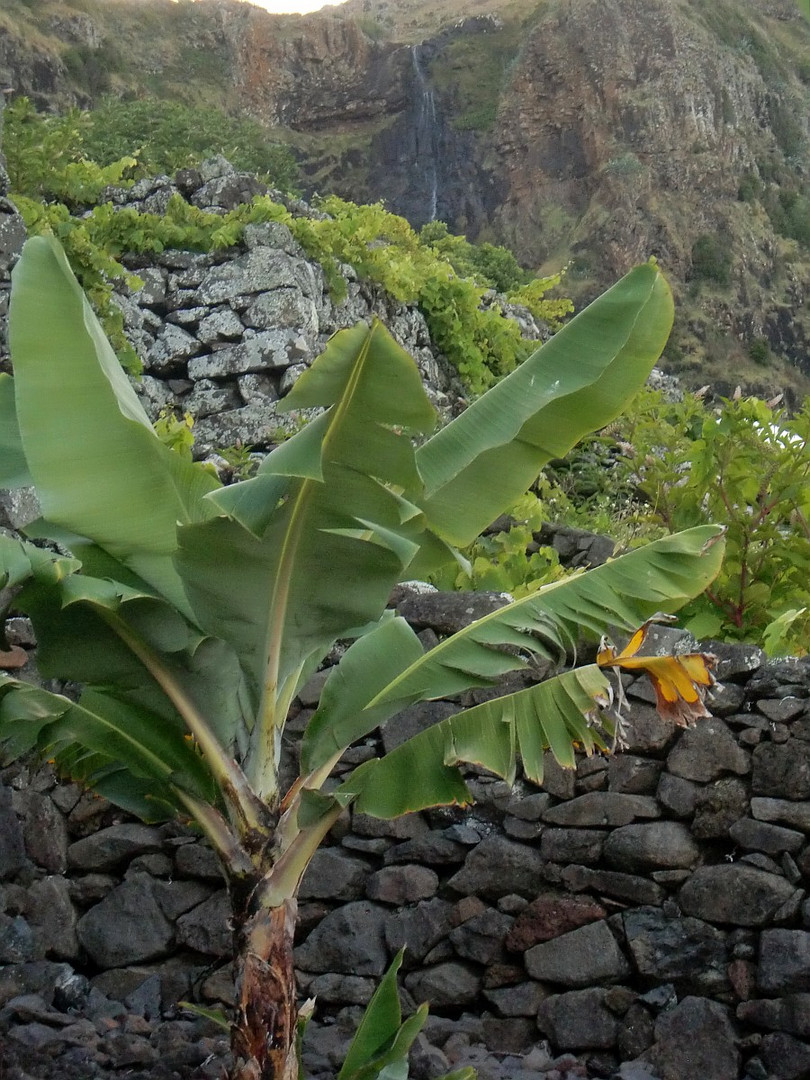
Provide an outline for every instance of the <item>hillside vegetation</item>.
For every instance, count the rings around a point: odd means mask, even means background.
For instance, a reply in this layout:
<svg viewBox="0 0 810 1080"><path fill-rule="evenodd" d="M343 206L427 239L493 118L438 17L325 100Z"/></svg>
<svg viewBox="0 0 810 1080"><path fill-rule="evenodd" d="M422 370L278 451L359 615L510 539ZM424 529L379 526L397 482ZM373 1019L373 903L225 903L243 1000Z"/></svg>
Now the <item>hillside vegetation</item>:
<svg viewBox="0 0 810 1080"><path fill-rule="evenodd" d="M136 145L127 124L115 124L126 111L110 109L100 125L93 116L72 112L61 118L37 114L23 98L5 110L5 142L13 196L32 234L55 232L129 369L137 373L138 362L123 333L120 313L111 296L117 281L138 282L119 262L121 254L157 252L167 247L200 252L237 245L247 224L272 220L285 222L310 256L322 264L334 293L346 289L337 264L348 263L362 277L380 284L399 301L420 304L435 343L455 365L470 391L478 394L525 359L532 348L515 320L503 317L501 305L481 301L495 287L553 330L572 309L570 301L545 296L560 284L560 275L539 278L521 268L509 250L492 244L473 245L434 222L417 234L405 220L388 212L379 204L362 206L331 196L320 201L318 214L296 213L282 190L261 195L223 215L199 209L175 194L161 214L116 207L108 200L112 187L131 187L137 178L147 176L156 158L192 165L200 162L195 125L177 129L169 146L158 142ZM89 157L98 138L107 146L130 147L131 154L102 165ZM290 192L295 174L286 155L278 156L278 168L264 179ZM269 161L264 149L250 142L237 149L237 158ZM144 110L146 132L161 107Z"/></svg>

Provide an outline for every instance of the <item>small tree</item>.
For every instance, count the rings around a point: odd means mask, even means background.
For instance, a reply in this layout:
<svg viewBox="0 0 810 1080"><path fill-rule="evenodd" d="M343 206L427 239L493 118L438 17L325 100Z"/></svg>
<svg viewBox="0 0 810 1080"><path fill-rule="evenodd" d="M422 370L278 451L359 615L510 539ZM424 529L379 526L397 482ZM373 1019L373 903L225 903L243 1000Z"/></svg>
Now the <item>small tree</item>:
<svg viewBox="0 0 810 1080"><path fill-rule="evenodd" d="M719 568L718 530L710 525L662 540L587 574L555 583L480 620L427 652L407 623L385 607L392 585L441 565L529 487L544 462L565 453L579 437L611 420L643 382L664 345L673 317L669 290L655 265L640 266L453 422L416 448L411 436L428 434L436 419L413 362L377 322L337 334L284 401L287 408L324 410L305 428L267 457L255 478L224 488L207 471L168 449L157 438L54 239L30 239L14 274L10 331L15 377L0 376L6 482L35 483L45 517L30 532L59 542L72 556L11 538L0 537L0 574L36 627L41 674L84 684L78 700L0 676L0 737L10 758L36 751L54 759L59 769L148 821L178 816L196 822L220 857L232 901L238 995L232 1030L233 1080L293 1080L297 1075L293 937L299 881L318 846L347 806L385 819L432 806L470 801L458 765L468 761L512 780L519 753L528 778L542 783L544 751L571 767L575 747L607 749L615 729L607 667L624 661L608 648L596 663L459 713L331 785L326 782L346 748L409 704L489 684L536 654L561 659L582 629L599 636L611 625L629 631L661 609L674 609L705 587ZM353 642L329 677L302 742L300 775L286 792L280 788L279 765L283 727L296 692L339 638ZM391 1060L403 1061L422 1013L401 1027L365 1024L341 1076L375 1077ZM657 682L669 710L697 716L707 677L673 660L671 680ZM377 1021L394 983L390 972L371 1013Z"/></svg>

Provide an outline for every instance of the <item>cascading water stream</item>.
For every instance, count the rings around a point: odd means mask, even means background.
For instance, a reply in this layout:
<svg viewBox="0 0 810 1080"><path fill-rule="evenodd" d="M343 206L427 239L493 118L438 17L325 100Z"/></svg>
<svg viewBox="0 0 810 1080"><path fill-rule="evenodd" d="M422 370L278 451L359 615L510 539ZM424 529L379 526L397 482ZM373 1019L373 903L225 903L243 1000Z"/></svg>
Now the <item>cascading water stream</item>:
<svg viewBox="0 0 810 1080"><path fill-rule="evenodd" d="M415 45L411 49L416 88L419 99L417 103L415 140L416 152L416 165L423 175L428 199L428 221L436 221L437 213L438 183L438 137L439 133L434 93L428 84L421 62L421 45Z"/></svg>

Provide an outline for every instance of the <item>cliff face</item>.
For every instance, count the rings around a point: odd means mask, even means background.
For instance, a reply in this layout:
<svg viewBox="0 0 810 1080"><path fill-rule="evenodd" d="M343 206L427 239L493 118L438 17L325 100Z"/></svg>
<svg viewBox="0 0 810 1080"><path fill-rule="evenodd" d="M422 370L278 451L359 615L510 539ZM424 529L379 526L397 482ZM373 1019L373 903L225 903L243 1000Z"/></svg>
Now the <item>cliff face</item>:
<svg viewBox="0 0 810 1080"><path fill-rule="evenodd" d="M247 6L230 12L225 26L233 56L234 83L243 106L266 122L303 131L333 130L337 132L353 124L379 120L406 108L404 73L408 62L404 50L393 44L372 42L354 22L314 16L302 21L301 31L287 36L278 33L276 22L259 9Z"/></svg>
<svg viewBox="0 0 810 1080"><path fill-rule="evenodd" d="M807 140L806 94L796 79L779 89L769 88L751 55L726 47L698 19L667 0L574 0L551 11L534 28L500 107L493 145L508 181L508 192L498 216L505 234L521 236L524 249L535 259L547 257L554 239L543 226L544 208L552 204L577 217L599 202L622 212L599 227L612 269L618 270L647 251L657 249L679 274L687 269L683 235L665 217L664 204L689 199L691 216L710 224L717 211L716 200L736 200L741 178L761 162L793 151L779 139ZM791 115L797 133L780 132L777 126Z"/></svg>
<svg viewBox="0 0 810 1080"><path fill-rule="evenodd" d="M720 332L745 345L763 336L794 363L810 374L810 328L801 309L810 291L809 253L782 231L765 197L746 197L746 190L786 202L810 150L807 89L790 68L786 37L798 34L810 58L810 38L791 5L707 5L656 0L571 0L550 6L533 27L500 100L496 124L485 143L505 192L492 220L496 234L534 264L570 259L575 276L602 281L655 254L671 275L689 319L682 322L675 348L690 350L701 337L705 357L707 338ZM699 288L695 249L712 243L730 254L727 286Z"/></svg>
<svg viewBox="0 0 810 1080"><path fill-rule="evenodd" d="M471 0L467 17L448 24L441 7L418 0L351 0L343 7L304 17L277 17L233 0L173 4L166 0L83 0L83 13L73 11L68 0L44 0L32 7L9 0L11 14L0 15L0 71L16 89L57 104L93 100L92 71L111 91L179 95L251 114L274 128L301 158L305 193L333 191L357 201L381 199L417 226L436 217L472 237L507 243L527 265L551 270L569 264L568 289L580 300L588 299L633 263L656 254L673 280L682 316L667 359L685 378L731 385L738 377L765 391L810 374L810 224L810 133L810 30L790 0L494 0L485 13ZM770 351L765 368L752 366L748 353ZM418 45L420 25L429 33Z"/></svg>
<svg viewBox="0 0 810 1080"><path fill-rule="evenodd" d="M611 271L617 271L654 249L681 273L687 269L683 246L686 238L660 220L660 204L688 195L696 215L707 214L710 203L719 198L735 199L741 175L754 167L759 147L775 150L775 138L762 130L767 123L768 95L761 76L750 59L717 48L709 33L667 0L574 0L549 12L533 29L499 111L493 146L507 178L507 195L497 215L505 234L522 237L522 247L533 260L549 256L556 237L543 223L550 205L578 218L597 202L619 209L610 222L597 223Z"/></svg>
<svg viewBox="0 0 810 1080"><path fill-rule="evenodd" d="M368 41L350 20L327 31L329 23L305 20L309 36L285 62L294 76L252 107L283 122L305 148L312 188L331 189L353 199L382 199L417 225L437 217L470 236L506 242L527 265L554 269L569 264L569 289L583 301L637 262L655 254L671 275L679 301L680 320L669 351L669 363L684 375L732 389L738 378L764 392L795 380L801 391L810 386L796 370L810 376L810 326L805 301L810 292L810 234L800 224L786 225L779 207L804 199L810 215L806 170L810 160L810 32L790 0L716 0L549 0L519 14L509 10L460 20L417 46ZM766 372L751 364L749 351L770 349ZM246 51L244 68L255 71L264 94L268 85ZM364 2L365 25L385 12ZM702 251L714 251L720 263L700 262Z"/></svg>

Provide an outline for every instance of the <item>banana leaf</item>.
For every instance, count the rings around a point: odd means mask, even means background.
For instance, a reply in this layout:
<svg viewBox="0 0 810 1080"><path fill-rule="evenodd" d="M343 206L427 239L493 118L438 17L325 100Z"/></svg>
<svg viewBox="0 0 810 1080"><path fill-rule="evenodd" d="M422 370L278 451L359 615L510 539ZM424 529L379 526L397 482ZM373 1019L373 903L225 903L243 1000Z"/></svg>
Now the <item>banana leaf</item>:
<svg viewBox="0 0 810 1080"><path fill-rule="evenodd" d="M168 722L179 722L177 711L143 658L136 655L127 640L137 638L176 687L208 721L223 747L233 754L250 716L243 676L234 652L222 641L202 636L171 606L148 589L109 578L98 578L79 571L80 561L62 557L26 542L0 536L0 584L22 585L14 600L15 608L31 617L38 643L37 662L42 676L102 687L115 686L129 702ZM83 551L97 570L118 571L121 565L90 544ZM124 636L114 628L121 625Z"/></svg>
<svg viewBox="0 0 810 1080"><path fill-rule="evenodd" d="M218 800L217 787L205 763L179 720L172 722L165 716L158 716L105 690L87 689L77 702L32 686L27 683L0 675L0 748L10 760L30 751L51 758L62 772L104 793L112 801L145 816L147 820L161 820L186 810L182 792L214 805Z"/></svg>
<svg viewBox="0 0 810 1080"><path fill-rule="evenodd" d="M610 629L631 631L658 612L673 611L704 590L719 572L723 551L721 527L701 526L661 539L582 574L557 581L486 616L424 653L414 632L400 619L386 622L353 645L325 685L321 702L305 732L302 748L302 769L312 772L407 705L423 700L451 695L473 686L492 685L506 672L526 667L526 655L536 654L557 661L583 629L598 637ZM398 667L399 671L382 687L383 679Z"/></svg>
<svg viewBox="0 0 810 1080"><path fill-rule="evenodd" d="M0 488L11 489L32 485L33 481L28 470L16 415L13 380L8 374L0 373Z"/></svg>
<svg viewBox="0 0 810 1080"><path fill-rule="evenodd" d="M29 581L34 580L53 586L78 571L81 565L77 559L59 555L49 550L43 550L30 543L0 533L0 588L5 587L13 588Z"/></svg>
<svg viewBox="0 0 810 1080"><path fill-rule="evenodd" d="M184 611L188 607L171 556L176 546L176 523L196 521L212 511L202 496L220 485L208 472L171 451L157 438L148 419L69 266L61 247L52 236L29 238L14 270L9 327L17 418L24 456L47 520L90 539L122 561Z"/></svg>
<svg viewBox="0 0 810 1080"><path fill-rule="evenodd" d="M337 1080L374 1080L394 1065L404 1063L407 1078L408 1051L427 1018L427 1005L420 1006L403 1024L397 982L397 974L401 966L404 950L400 950L385 973L367 1007L348 1050Z"/></svg>
<svg viewBox="0 0 810 1080"><path fill-rule="evenodd" d="M208 500L222 515L202 524L180 527L176 563L200 626L233 645L250 680L260 719L254 734L253 768L275 756L274 742L297 684L339 637L352 635L381 616L392 586L411 564L426 536L424 519L413 500L421 487L409 433L431 429L436 415L425 394L415 365L379 323L338 333L286 399L290 408L328 407L327 411L267 458L258 477L214 494Z"/></svg>
<svg viewBox="0 0 810 1080"><path fill-rule="evenodd" d="M466 546L531 486L545 463L563 455L585 435L614 420L634 393L642 386L663 349L672 326L673 304L669 287L653 262L636 268L572 320L531 357L417 450L417 463L425 484L425 497L421 503L432 528L454 545Z"/></svg>
<svg viewBox="0 0 810 1080"><path fill-rule="evenodd" d="M609 749L614 728L610 717L599 712L610 704L612 698L609 680L597 665L590 665L560 674L547 681L460 712L409 739L383 757L361 764L337 790L336 795L353 797L356 811L387 819L433 806L469 804L472 798L457 766L464 763L482 767L513 783L520 753L527 777L539 785L543 780L545 751L550 749L561 765L572 767L577 746L589 753Z"/></svg>

